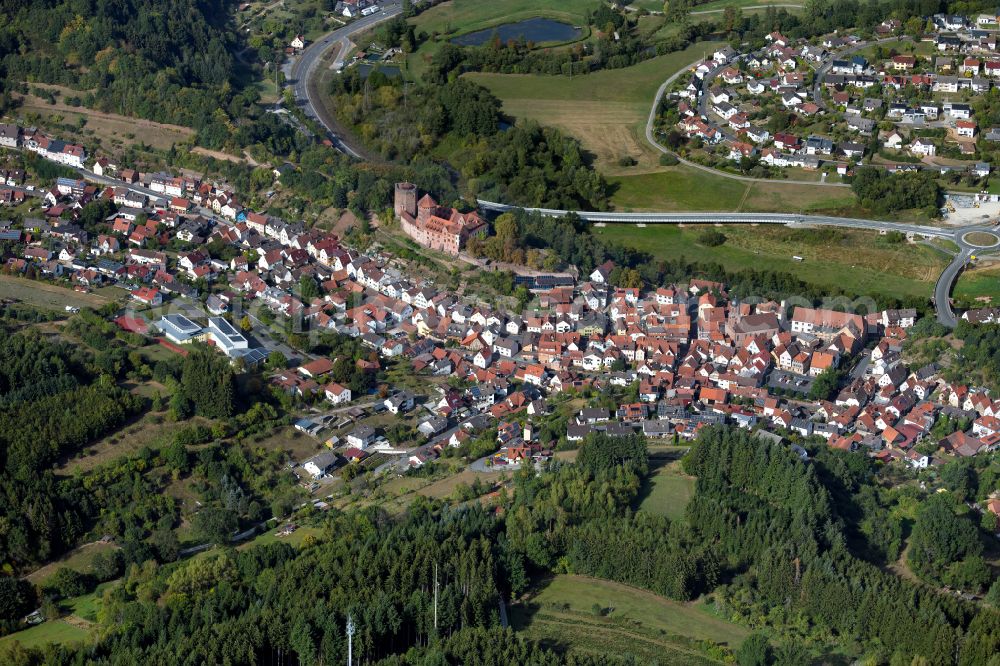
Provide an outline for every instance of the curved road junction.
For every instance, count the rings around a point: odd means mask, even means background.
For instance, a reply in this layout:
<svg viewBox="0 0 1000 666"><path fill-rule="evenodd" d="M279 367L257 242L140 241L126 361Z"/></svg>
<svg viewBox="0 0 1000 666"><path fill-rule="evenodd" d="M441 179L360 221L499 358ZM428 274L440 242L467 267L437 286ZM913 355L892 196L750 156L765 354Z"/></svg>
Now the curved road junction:
<svg viewBox="0 0 1000 666"><path fill-rule="evenodd" d="M941 324L953 328L958 322L951 305L950 293L956 279L978 251L1000 248L1000 237L994 225L977 225L954 228L945 228L867 219L812 215L756 213L704 213L690 212L668 213L645 213L581 211L535 208L524 208L530 212L559 217L572 213L591 223L634 224L766 224L831 226L876 231L896 231L928 240L939 239L950 241L958 245L959 251L939 277L934 290L934 301L937 319ZM497 212L510 211L521 207L478 199L480 208ZM969 242L968 237L975 232L986 233L997 240L992 244L982 245Z"/></svg>
<svg viewBox="0 0 1000 666"><path fill-rule="evenodd" d="M993 225L976 225L957 228L944 228L866 219L811 215L771 213L701 213L697 212L649 213L580 211L534 208L524 210L552 216L564 216L572 212L591 223L646 224L768 224L834 226L877 231L898 231L928 240L941 239L955 243L959 249L936 283L933 297L937 320L945 326L954 327L958 320L950 303L950 293L956 279L978 251L1000 248L1000 237ZM393 0L382 5L380 12L370 15L329 33L306 48L292 68L293 94L303 111L326 128L336 149L354 157L360 157L359 152L345 141L317 109L313 91L309 84L323 55L336 44L340 49L334 66L341 66L348 52L351 36L402 13L401 0ZM653 128L659 102L668 87L679 77L691 69L689 65L668 78L658 89L646 124L646 139L652 146L665 153L671 152L655 140ZM682 163L695 168L741 181L775 182L726 173L680 158ZM997 242L987 247L970 243L965 238L973 232L985 232L997 238ZM479 204L483 209L500 212L521 208L501 203L479 200ZM831 55L817 71L817 89L825 74L824 66L833 61ZM843 186L838 183L820 183L809 181L811 185ZM845 51L852 52L860 49L863 45L855 45Z"/></svg>

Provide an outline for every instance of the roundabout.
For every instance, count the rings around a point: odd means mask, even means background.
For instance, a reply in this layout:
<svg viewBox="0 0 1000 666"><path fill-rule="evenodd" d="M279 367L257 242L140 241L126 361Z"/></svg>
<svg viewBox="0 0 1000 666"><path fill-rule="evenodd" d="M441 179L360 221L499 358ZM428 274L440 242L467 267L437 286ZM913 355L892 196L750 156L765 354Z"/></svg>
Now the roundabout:
<svg viewBox="0 0 1000 666"><path fill-rule="evenodd" d="M947 228L860 218L850 218L792 213L663 212L634 213L630 212L579 211L527 208L526 210L552 216L562 216L572 213L589 223L618 224L774 224L844 227L886 232L902 232L913 238L926 240L937 239L954 242L957 247L951 262L940 275L935 286L933 301L938 321L951 329L957 325L957 318L951 304L950 294L958 275L969 265L978 251L1000 249L1000 236L992 226L982 225ZM334 148L346 154L357 157L359 153L338 136L316 108L308 84L316 72L318 59L336 43L341 45L341 54L346 53L353 35L377 23L394 17L402 12L401 4L386 2L379 14L367 17L326 34L305 50L292 69L293 95L304 112L325 127ZM658 144L652 134L657 107L668 86L688 69L683 68L663 82L657 92L645 129L647 141L664 154L669 150ZM521 207L478 199L479 206L486 210L501 212ZM714 169L682 159L682 163L701 170L721 173ZM733 174L721 174L736 180L754 181L759 179ZM850 187L843 183L810 183L832 187Z"/></svg>
<svg viewBox="0 0 1000 666"><path fill-rule="evenodd" d="M961 238L962 243L972 248L983 249L988 249L1000 246L1000 236L992 232L977 230L964 233Z"/></svg>

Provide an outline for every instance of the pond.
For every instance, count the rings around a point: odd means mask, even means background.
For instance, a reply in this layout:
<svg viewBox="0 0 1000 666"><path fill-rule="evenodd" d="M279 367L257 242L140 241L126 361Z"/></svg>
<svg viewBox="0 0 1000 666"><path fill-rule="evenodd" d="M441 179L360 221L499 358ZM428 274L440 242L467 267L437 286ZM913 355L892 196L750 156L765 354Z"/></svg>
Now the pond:
<svg viewBox="0 0 1000 666"><path fill-rule="evenodd" d="M383 74L389 78L397 78L401 76L401 71L399 66L395 65L375 65L367 62L357 65L357 66L362 78L367 78L374 69L378 69Z"/></svg>
<svg viewBox="0 0 1000 666"><path fill-rule="evenodd" d="M452 39L452 43L462 46L480 46L488 42L496 34L502 42L521 38L534 43L569 41L580 36L581 30L567 23L543 18L533 18L511 23L503 24L498 26L461 35Z"/></svg>

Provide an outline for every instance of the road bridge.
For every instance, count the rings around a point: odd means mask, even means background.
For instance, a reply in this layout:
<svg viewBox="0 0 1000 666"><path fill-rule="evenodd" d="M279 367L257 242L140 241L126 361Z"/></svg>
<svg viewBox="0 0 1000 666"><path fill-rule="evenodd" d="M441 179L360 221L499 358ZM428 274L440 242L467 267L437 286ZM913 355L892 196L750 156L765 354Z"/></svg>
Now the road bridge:
<svg viewBox="0 0 1000 666"><path fill-rule="evenodd" d="M1000 245L997 227L990 225L979 225L948 228L858 218L782 213L643 212L575 211L541 208L524 208L523 210L549 216L562 217L573 214L590 223L621 224L722 224L726 225L755 224L779 224L793 226L828 226L884 232L900 232L927 240L938 239L952 241L960 249L939 277L935 287L933 300L938 322L952 328L957 325L957 317L952 307L950 295L956 280L976 252L996 250ZM477 200L482 209L497 212L511 211L521 207L484 200ZM970 242L967 237L976 232L989 234L996 241L979 244Z"/></svg>

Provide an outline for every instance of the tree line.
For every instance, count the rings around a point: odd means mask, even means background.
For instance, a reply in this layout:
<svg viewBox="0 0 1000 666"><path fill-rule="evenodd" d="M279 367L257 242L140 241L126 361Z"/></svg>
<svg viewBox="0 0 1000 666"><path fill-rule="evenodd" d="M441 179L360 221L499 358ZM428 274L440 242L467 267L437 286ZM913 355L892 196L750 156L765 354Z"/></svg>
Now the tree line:
<svg viewBox="0 0 1000 666"><path fill-rule="evenodd" d="M444 176L450 170L461 175L466 190L479 197L519 203L527 206L602 209L608 206L609 188L603 177L594 171L578 142L553 129L532 123L504 126L500 101L485 88L463 79L452 80L439 85L413 85L374 71L365 78L355 67L332 81L330 89L341 117L367 145L386 159L399 161L421 171L445 153L445 171L434 176Z"/></svg>

